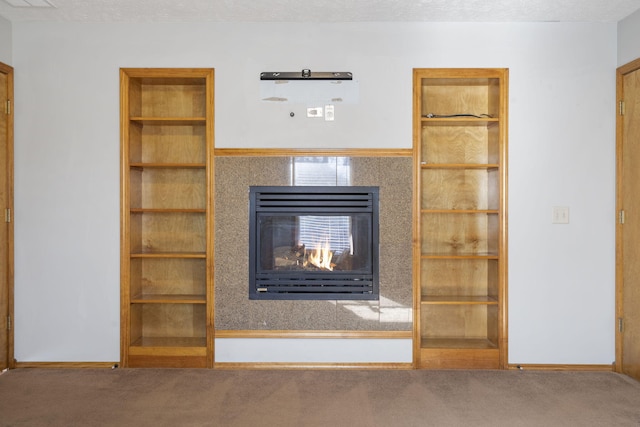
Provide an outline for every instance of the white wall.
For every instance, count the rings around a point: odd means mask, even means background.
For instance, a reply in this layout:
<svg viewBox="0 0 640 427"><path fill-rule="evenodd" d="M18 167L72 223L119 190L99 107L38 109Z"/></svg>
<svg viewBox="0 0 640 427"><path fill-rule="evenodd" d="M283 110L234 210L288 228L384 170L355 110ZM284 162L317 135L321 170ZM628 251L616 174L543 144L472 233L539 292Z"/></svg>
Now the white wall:
<svg viewBox="0 0 640 427"><path fill-rule="evenodd" d="M614 358L614 234L615 98L616 24L450 24L444 23L262 24L258 23L140 24L13 23L16 76L15 167L15 270L15 354L18 361L114 361L119 359L119 67L216 67L216 146L221 147L292 147L411 148L412 67L510 67L509 263L509 360L513 363L571 363L610 364ZM334 124L288 117L292 107L259 102L259 73L263 71L295 71L304 68L320 71L352 71L359 83L359 104L337 106ZM551 225L551 206L570 206L571 224ZM404 347L398 359L410 359L410 345Z"/></svg>
<svg viewBox="0 0 640 427"><path fill-rule="evenodd" d="M618 67L636 59L640 58L640 9L618 23Z"/></svg>
<svg viewBox="0 0 640 427"><path fill-rule="evenodd" d="M0 62L8 65L12 65L12 26L11 22L0 16Z"/></svg>

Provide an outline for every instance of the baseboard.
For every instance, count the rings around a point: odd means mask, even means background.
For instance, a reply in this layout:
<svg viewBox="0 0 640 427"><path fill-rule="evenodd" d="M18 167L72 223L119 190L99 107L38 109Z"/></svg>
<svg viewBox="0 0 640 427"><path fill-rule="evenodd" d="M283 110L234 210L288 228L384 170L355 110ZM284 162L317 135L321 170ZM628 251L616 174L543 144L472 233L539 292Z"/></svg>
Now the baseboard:
<svg viewBox="0 0 640 427"><path fill-rule="evenodd" d="M227 370L348 370L409 370L414 369L413 364L409 363L295 363L283 362L261 363L248 362L244 363L220 362L214 364L214 369Z"/></svg>
<svg viewBox="0 0 640 427"><path fill-rule="evenodd" d="M552 371L615 371L615 365L599 364L509 364L507 369L514 370L529 370Z"/></svg>
<svg viewBox="0 0 640 427"><path fill-rule="evenodd" d="M343 370L347 369L354 370L409 370L414 369L413 363L305 363L285 362L259 363L249 362L243 363L219 362L214 364L214 369L239 370L302 370L306 369L323 370ZM615 365L597 364L509 364L507 369L512 370L564 371L596 371L611 372L615 371ZM119 362L15 362L14 368L82 369L110 369L119 367Z"/></svg>
<svg viewBox="0 0 640 427"><path fill-rule="evenodd" d="M46 368L81 369L117 368L120 362L15 362L15 368Z"/></svg>

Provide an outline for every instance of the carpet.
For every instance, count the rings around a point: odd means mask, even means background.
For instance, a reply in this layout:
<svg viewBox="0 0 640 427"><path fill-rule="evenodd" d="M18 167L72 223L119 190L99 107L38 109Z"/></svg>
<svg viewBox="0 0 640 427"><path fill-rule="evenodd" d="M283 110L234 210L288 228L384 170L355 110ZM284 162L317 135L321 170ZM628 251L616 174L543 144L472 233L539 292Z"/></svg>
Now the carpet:
<svg viewBox="0 0 640 427"><path fill-rule="evenodd" d="M17 369L0 374L0 426L297 426L346 426L350 427L411 426L640 426L640 383L626 376L610 372L487 371L369 370L224 370L160 369Z"/></svg>

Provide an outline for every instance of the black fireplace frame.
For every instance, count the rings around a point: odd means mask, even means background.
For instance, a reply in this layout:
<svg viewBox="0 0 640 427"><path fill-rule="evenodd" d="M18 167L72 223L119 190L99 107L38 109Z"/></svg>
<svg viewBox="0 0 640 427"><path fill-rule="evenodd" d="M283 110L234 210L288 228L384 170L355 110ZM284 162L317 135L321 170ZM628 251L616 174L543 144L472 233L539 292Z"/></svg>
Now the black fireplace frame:
<svg viewBox="0 0 640 427"><path fill-rule="evenodd" d="M251 186L249 193L249 299L256 300L379 300L379 187L367 186ZM325 272L295 271L262 271L258 265L260 258L259 250L261 246L258 220L261 215L279 215L288 216L292 214L297 215L370 215L370 231L369 269L365 271Z"/></svg>

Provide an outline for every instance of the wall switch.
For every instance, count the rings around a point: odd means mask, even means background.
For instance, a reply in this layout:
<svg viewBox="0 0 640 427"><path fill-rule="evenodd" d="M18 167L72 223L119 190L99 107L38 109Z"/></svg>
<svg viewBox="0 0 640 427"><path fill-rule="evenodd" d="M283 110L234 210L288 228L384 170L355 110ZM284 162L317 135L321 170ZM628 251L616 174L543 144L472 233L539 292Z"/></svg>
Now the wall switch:
<svg viewBox="0 0 640 427"><path fill-rule="evenodd" d="M552 209L552 224L569 224L569 207L563 206L554 206Z"/></svg>
<svg viewBox="0 0 640 427"><path fill-rule="evenodd" d="M323 116L323 108L321 107L311 107L307 108L307 117L310 118L319 118Z"/></svg>
<svg viewBox="0 0 640 427"><path fill-rule="evenodd" d="M335 117L334 112L334 105L325 105L324 109L325 113L324 118L325 116L325 121L333 121Z"/></svg>

